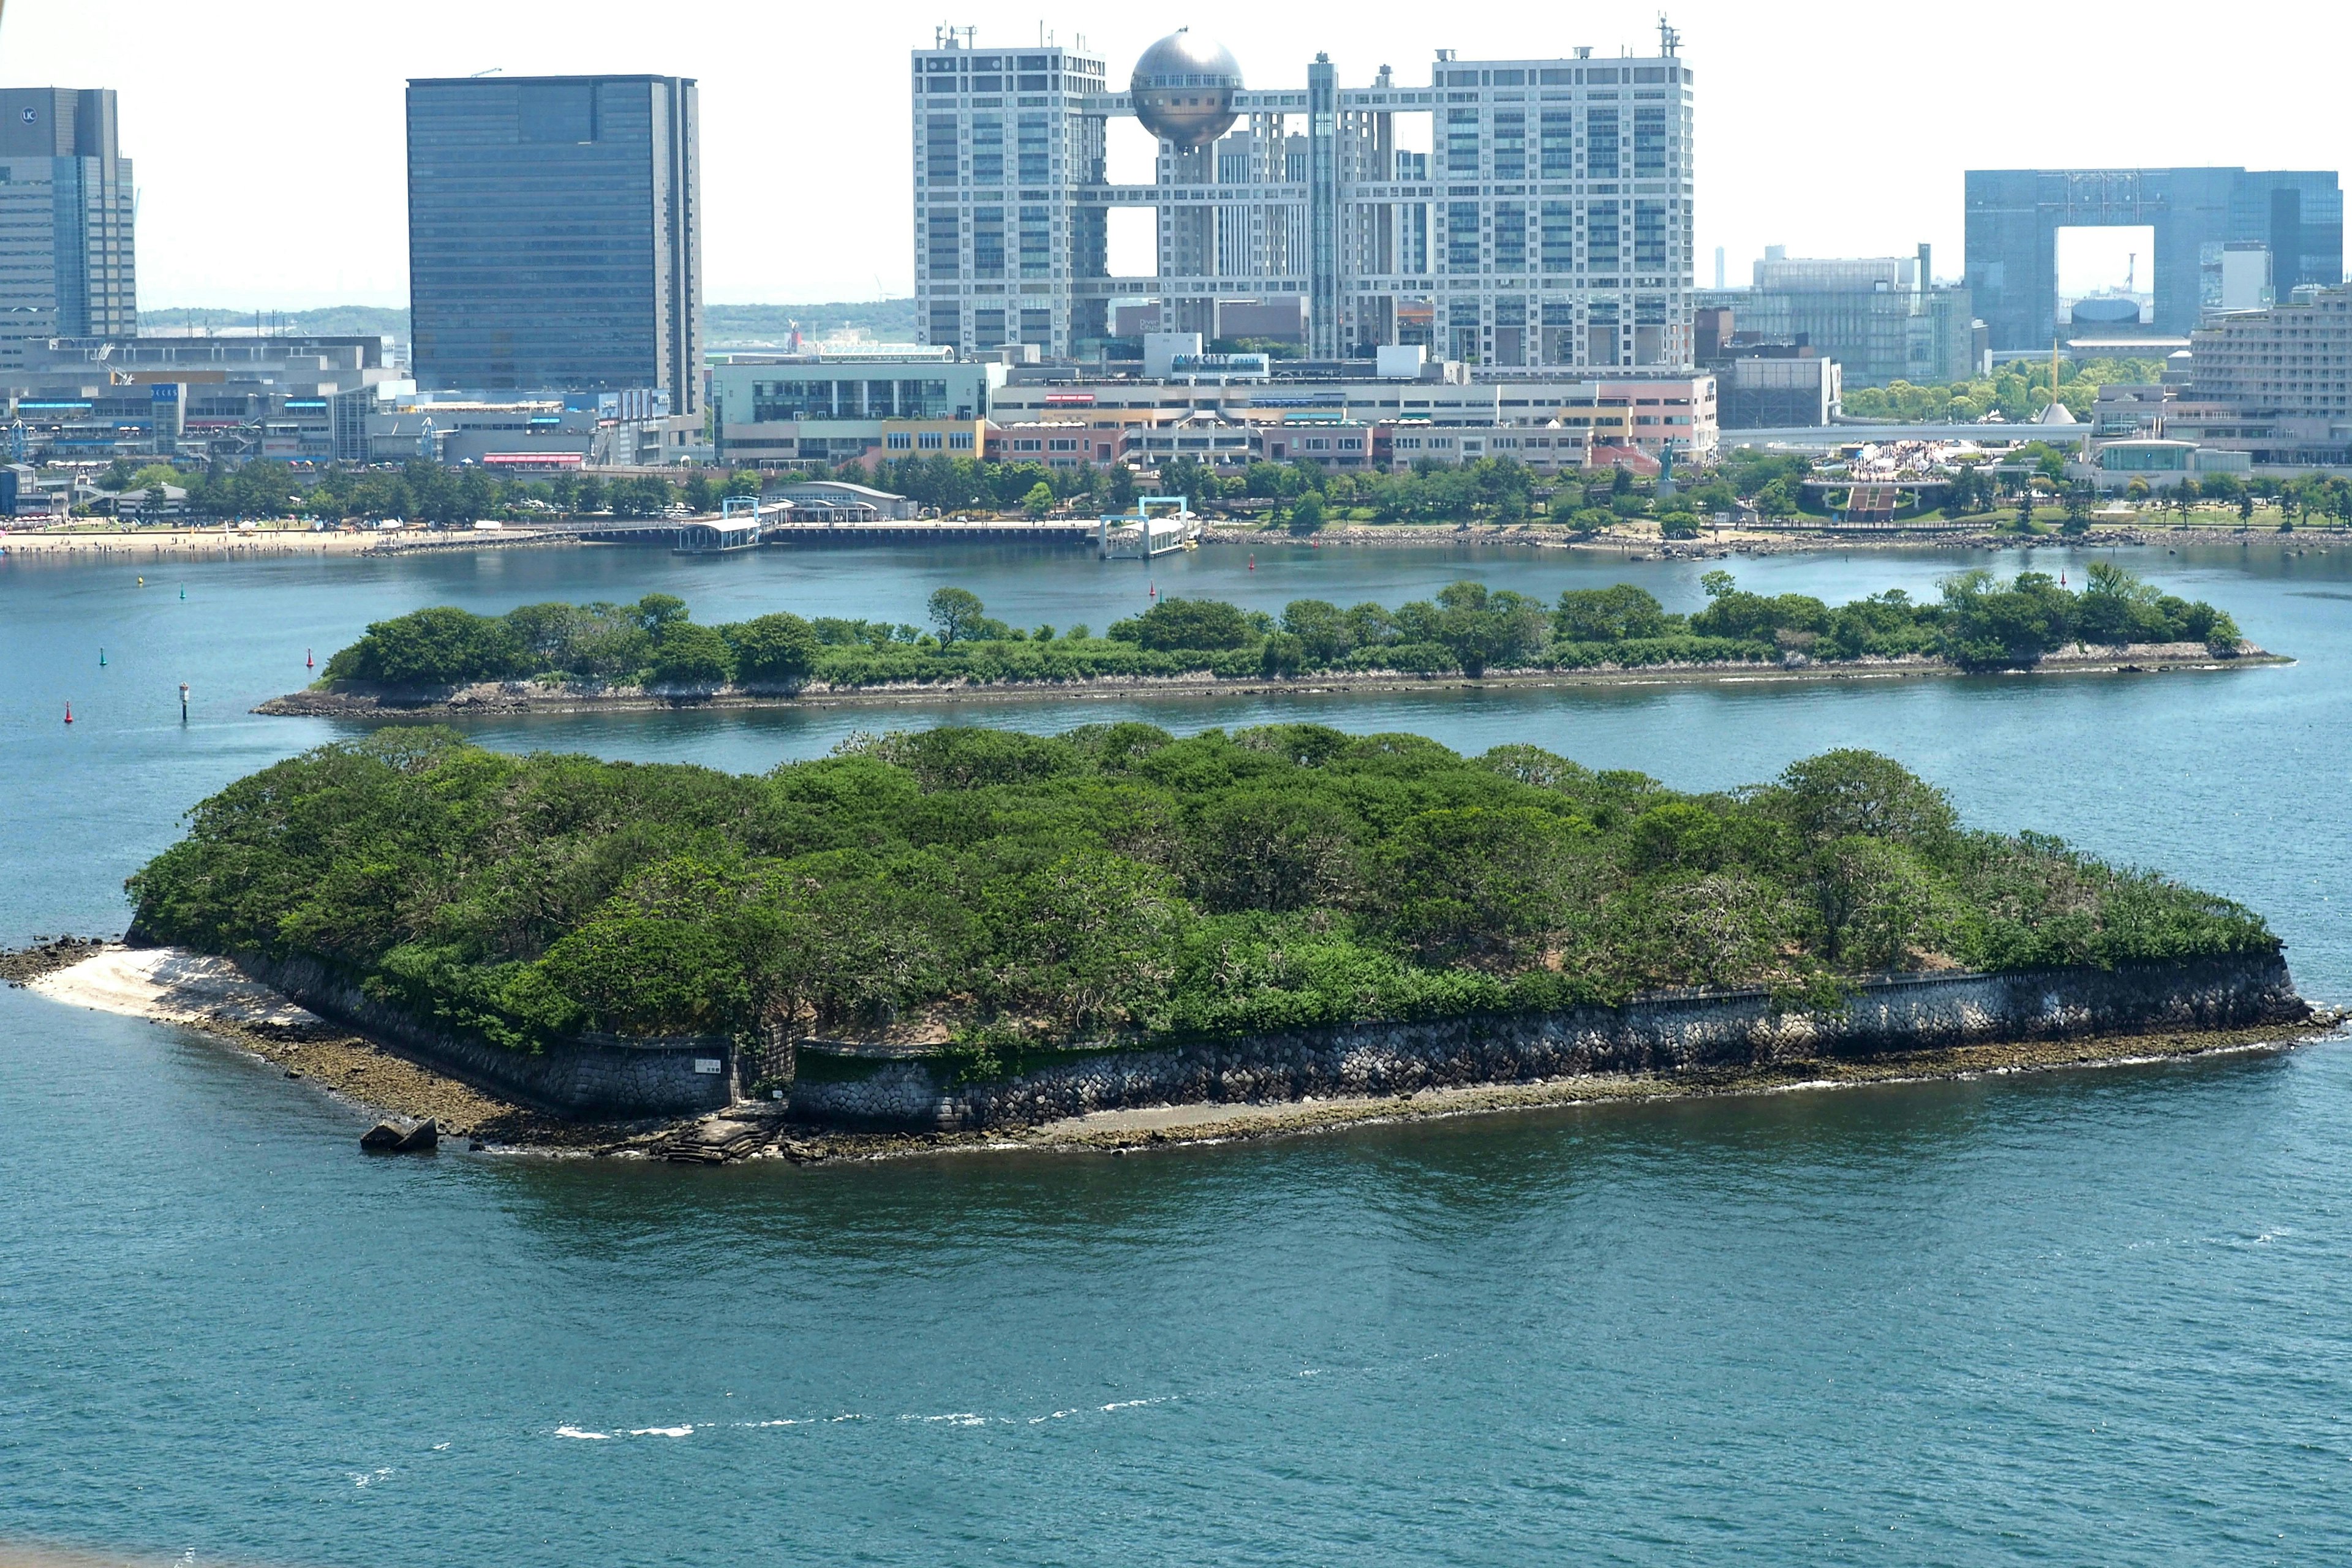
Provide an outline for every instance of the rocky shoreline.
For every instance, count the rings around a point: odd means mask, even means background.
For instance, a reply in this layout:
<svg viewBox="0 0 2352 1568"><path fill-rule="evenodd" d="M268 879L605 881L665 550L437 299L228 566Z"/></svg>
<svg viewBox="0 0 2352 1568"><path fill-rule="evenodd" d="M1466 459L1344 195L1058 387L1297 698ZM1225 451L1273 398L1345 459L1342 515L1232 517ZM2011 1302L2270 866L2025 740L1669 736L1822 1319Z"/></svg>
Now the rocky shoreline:
<svg viewBox="0 0 2352 1568"><path fill-rule="evenodd" d="M789 1101L743 1100L706 1115L626 1122L567 1121L504 1100L253 987L223 961L177 954L229 990L192 983L155 998L127 994L106 982L176 950L134 950L97 939L59 938L0 956L0 973L60 1001L190 1027L311 1085L362 1114L404 1129L426 1122L476 1152L646 1159L708 1165L768 1158L804 1163L956 1152L1012 1151L1109 1152L1329 1131L1349 1126L1603 1103L1772 1092L2126 1065L2297 1047L2328 1036L2347 1016L2330 1009L2242 1028L2178 1029L1978 1043L1861 1055L1823 1052L1742 1066L1688 1067L1668 1070L1570 1072L1523 1081L1442 1085L1386 1093L1137 1106L1055 1118L1025 1126L933 1131L860 1131L795 1121Z"/></svg>
<svg viewBox="0 0 2352 1568"><path fill-rule="evenodd" d="M1476 677L1377 671L1338 671L1292 677L1099 677L1070 681L928 682L836 689L817 682L791 692L725 687L692 691L541 685L532 681L478 682L459 688L305 690L270 699L251 710L268 716L354 718L428 713L450 715L649 710L841 708L1094 699L1300 695L1709 684L1793 684L1829 681L1959 677L1970 673L1937 657L1819 662L1794 656L1780 665L1722 662L1568 669L1505 669ZM2210 671L2288 664L2294 661L2248 642L2232 658L2217 658L2202 643L2135 644L2120 649L2080 647L2045 657L2032 668L2000 673L2020 675L2111 675Z"/></svg>
<svg viewBox="0 0 2352 1568"><path fill-rule="evenodd" d="M1313 545L1447 547L1471 545L1584 551L1633 560L1717 559L1882 550L1929 550L1962 552L2124 547L2242 546L2260 542L2277 544L2284 554L2326 553L2331 545L2311 542L2336 537L2336 548L2352 548L2352 539L2306 531L2282 535L2273 529L2104 525L2077 539L2052 534L2021 535L1984 527L1890 527L1861 529L1707 530L1697 538L1667 542L1653 529L1621 527L1589 532L1545 522L1475 522L1331 525L1312 535ZM1252 546L1309 542L1267 524L1212 522L1202 534L1203 543Z"/></svg>

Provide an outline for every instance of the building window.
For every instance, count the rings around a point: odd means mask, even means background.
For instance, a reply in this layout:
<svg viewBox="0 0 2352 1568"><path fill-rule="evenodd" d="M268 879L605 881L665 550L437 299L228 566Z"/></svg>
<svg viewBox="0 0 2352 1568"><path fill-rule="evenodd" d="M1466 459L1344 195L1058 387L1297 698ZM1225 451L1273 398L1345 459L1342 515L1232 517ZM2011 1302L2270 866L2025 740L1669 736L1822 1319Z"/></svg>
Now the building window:
<svg viewBox="0 0 2352 1568"><path fill-rule="evenodd" d="M958 216L952 211L932 213L928 219L927 265L929 276L935 279L953 279L960 276L960 227Z"/></svg>
<svg viewBox="0 0 2352 1568"><path fill-rule="evenodd" d="M1654 273L1664 271L1668 266L1667 216L1664 203L1642 201L1635 204L1634 266L1637 271Z"/></svg>
<svg viewBox="0 0 2352 1568"><path fill-rule="evenodd" d="M1637 177L1660 176L1666 173L1668 159L1666 112L1663 107L1637 107L1634 114L1633 144L1634 171Z"/></svg>
<svg viewBox="0 0 2352 1568"><path fill-rule="evenodd" d="M1494 119L1493 147L1493 174L1497 179L1521 179L1526 175L1526 116L1523 110L1496 110Z"/></svg>
<svg viewBox="0 0 2352 1568"><path fill-rule="evenodd" d="M1024 114L1019 117L1017 128L1018 177L1024 185L1045 184L1050 179L1050 147L1047 118L1044 115Z"/></svg>
<svg viewBox="0 0 2352 1568"><path fill-rule="evenodd" d="M948 437L947 447L949 450L968 452L972 449L973 438L970 432L950 432Z"/></svg>
<svg viewBox="0 0 2352 1568"><path fill-rule="evenodd" d="M1574 174L1574 115L1572 110L1550 110L1541 112L1539 130L1539 165L1541 177L1548 179L1572 178Z"/></svg>
<svg viewBox="0 0 2352 1568"><path fill-rule="evenodd" d="M1446 165L1449 175L1475 177L1479 174L1480 114L1474 109L1456 109L1448 110L1446 132Z"/></svg>
<svg viewBox="0 0 2352 1568"><path fill-rule="evenodd" d="M1592 273L1606 274L1617 271L1621 262L1621 233L1618 203L1612 201L1595 201L1588 208L1586 243L1588 270Z"/></svg>
<svg viewBox="0 0 2352 1568"><path fill-rule="evenodd" d="M1494 251L1495 271L1503 274L1524 273L1527 268L1527 210L1524 205L1517 203L1499 203L1494 208Z"/></svg>
<svg viewBox="0 0 2352 1568"><path fill-rule="evenodd" d="M1565 202L1546 202L1540 209L1540 264L1543 273L1572 273L1574 268L1574 210L1571 204Z"/></svg>
<svg viewBox="0 0 2352 1568"><path fill-rule="evenodd" d="M1000 207L974 208L972 215L973 277L980 279L1003 279L1005 275L1003 209Z"/></svg>
<svg viewBox="0 0 2352 1568"><path fill-rule="evenodd" d="M958 123L955 116L933 114L928 117L927 125L925 173L931 183L953 186L958 176Z"/></svg>
<svg viewBox="0 0 2352 1568"><path fill-rule="evenodd" d="M973 116L971 138L973 184L982 186L1001 185L1003 178L1003 123L1001 116L990 114Z"/></svg>
<svg viewBox="0 0 2352 1568"><path fill-rule="evenodd" d="M893 431L886 434L886 448L894 451L902 451L910 450L912 447L911 434L904 431Z"/></svg>
<svg viewBox="0 0 2352 1568"><path fill-rule="evenodd" d="M1447 266L1450 272L1476 273L1480 260L1479 206L1474 202L1450 203L1447 207Z"/></svg>
<svg viewBox="0 0 2352 1568"><path fill-rule="evenodd" d="M1024 206L1020 209L1020 270L1023 278L1044 278L1051 275L1051 208L1044 206Z"/></svg>
<svg viewBox="0 0 2352 1568"><path fill-rule="evenodd" d="M942 446L942 433L934 431L919 432L918 437L918 446L919 449L932 451L940 450Z"/></svg>
<svg viewBox="0 0 2352 1568"><path fill-rule="evenodd" d="M1619 147L1619 119L1617 110L1613 108L1589 110L1587 123L1587 175L1591 178L1612 179L1620 175Z"/></svg>

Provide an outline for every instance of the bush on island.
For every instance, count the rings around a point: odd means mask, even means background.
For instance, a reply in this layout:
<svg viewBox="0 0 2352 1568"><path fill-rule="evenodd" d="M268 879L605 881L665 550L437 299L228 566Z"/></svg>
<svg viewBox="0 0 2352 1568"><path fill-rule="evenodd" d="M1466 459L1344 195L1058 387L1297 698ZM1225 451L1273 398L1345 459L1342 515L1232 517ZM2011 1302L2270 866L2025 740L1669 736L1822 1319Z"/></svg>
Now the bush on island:
<svg viewBox="0 0 2352 1568"><path fill-rule="evenodd" d="M394 727L271 765L199 805L184 837L130 880L141 939L325 964L388 1005L521 1050L595 1029L639 1037L771 1030L835 1035L913 1020L944 1036L1053 1045L1232 1037L1329 1025L1613 1004L1664 986L1757 986L1794 1004L1879 971L2118 965L2277 952L2278 942L2252 911L2148 872L2113 867L2045 837L1968 831L1943 793L1884 755L1832 751L1750 790L1684 795L1638 773L1596 771L1524 744L1466 758L1424 738L1286 724L1180 739L1149 725L1119 722L1052 738L965 727L851 739L829 757L738 777L692 766L486 752L446 730Z"/></svg>

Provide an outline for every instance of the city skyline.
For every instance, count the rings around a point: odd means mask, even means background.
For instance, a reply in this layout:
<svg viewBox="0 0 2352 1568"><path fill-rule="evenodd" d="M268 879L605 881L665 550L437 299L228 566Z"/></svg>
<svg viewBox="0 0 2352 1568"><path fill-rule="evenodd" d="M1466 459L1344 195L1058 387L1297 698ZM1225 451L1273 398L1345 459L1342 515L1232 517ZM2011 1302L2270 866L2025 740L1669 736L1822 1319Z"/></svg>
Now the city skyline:
<svg viewBox="0 0 2352 1568"><path fill-rule="evenodd" d="M423 0L398 26L273 2L239 6L240 23L158 7L141 18L142 48L121 51L101 16L50 0L18 0L0 34L0 85L114 88L121 96L123 144L139 157L141 307L261 309L407 302L401 95L408 77L653 70L700 79L706 122L707 299L716 303L897 297L913 292L911 215L896 195L911 152L904 113L867 113L866 105L904 103L903 62L943 18L898 6L829 16L709 4L614 58L620 6L516 5L488 11ZM2029 47L2043 13L2011 5L1971 15L1967 26L1838 6L1811 8L1803 29L1721 4L1675 6L1685 55L1709 83L1696 128L1696 270L1704 286L1720 245L1735 282L1769 243L1799 255L1905 254L1922 239L1955 268L1961 255L1962 173L1968 168L2212 163L2312 168L2352 163L2352 134L2328 120L2325 47L2281 53L2252 34L2199 39L2198 81L2263 86L2261 112L2216 130L2210 117L2143 112L2126 89L2145 81L2153 102L2183 68L2162 30L2101 39L2099 53ZM1512 58L1587 45L1609 56L1654 37L1654 7L1610 5L1532 27L1516 15L1433 16L1424 9L1370 3L1343 30L1334 61L1342 85L1360 85L1386 63L1401 80L1424 79L1433 49ZM1150 40L1188 23L1227 44L1253 85L1294 86L1334 30L1327 17L1215 12L1127 16L1106 27L1076 14L1043 19L1066 45L1081 32L1119 80ZM1037 16L984 5L950 18L1010 47L1038 34ZM815 244L802 214L833 222L853 216L871 245ZM1110 148L1114 176L1150 155L1149 141L1134 126ZM2347 25L2315 5L2292 8L2320 34L2343 35ZM270 93L224 93L223 79L263 70ZM232 179L223 174L225 150L262 148Z"/></svg>

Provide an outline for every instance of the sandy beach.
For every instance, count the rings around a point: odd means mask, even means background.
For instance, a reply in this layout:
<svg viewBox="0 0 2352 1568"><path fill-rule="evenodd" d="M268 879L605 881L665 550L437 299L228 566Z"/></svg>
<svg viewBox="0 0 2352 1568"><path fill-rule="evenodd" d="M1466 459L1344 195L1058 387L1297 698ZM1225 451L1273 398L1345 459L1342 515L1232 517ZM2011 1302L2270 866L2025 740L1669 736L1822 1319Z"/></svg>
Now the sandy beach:
<svg viewBox="0 0 2352 1568"><path fill-rule="evenodd" d="M559 1147L602 1146L623 1135L618 1130L559 1122L402 1058L310 1012L239 973L227 960L167 948L133 949L110 943L90 956L23 982L26 989L61 1004L194 1029L274 1065L368 1113L436 1120L446 1134L503 1146Z"/></svg>
<svg viewBox="0 0 2352 1568"><path fill-rule="evenodd" d="M530 529L374 531L316 531L305 528L262 528L247 531L217 528L0 531L0 559L85 561L108 558L131 562L375 555L429 550L496 548L529 544L572 542L571 536Z"/></svg>

